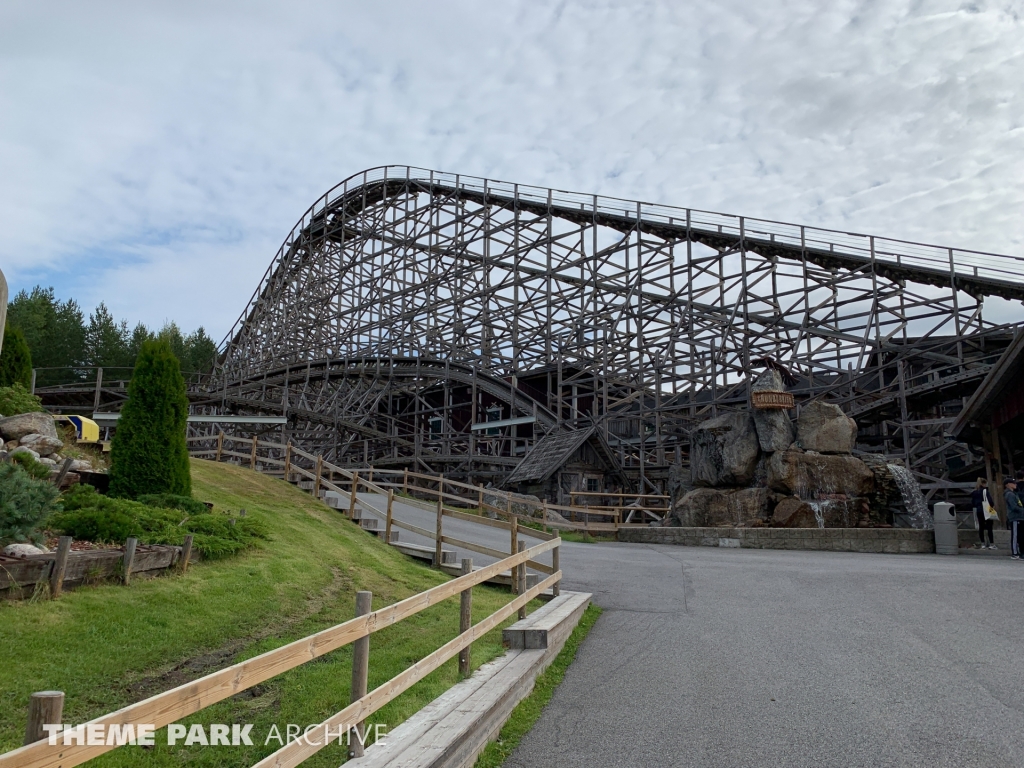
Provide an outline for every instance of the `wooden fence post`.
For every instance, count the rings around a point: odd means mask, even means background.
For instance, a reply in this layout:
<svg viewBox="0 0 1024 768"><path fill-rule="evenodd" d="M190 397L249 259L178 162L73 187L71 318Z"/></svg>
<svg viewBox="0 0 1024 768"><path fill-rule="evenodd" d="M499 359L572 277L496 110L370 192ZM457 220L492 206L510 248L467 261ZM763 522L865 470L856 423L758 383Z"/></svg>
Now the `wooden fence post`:
<svg viewBox="0 0 1024 768"><path fill-rule="evenodd" d="M255 434L252 439L252 443L250 461L250 469L255 471L256 467L256 457L257 451L258 439Z"/></svg>
<svg viewBox="0 0 1024 768"><path fill-rule="evenodd" d="M512 517L511 521L510 536L511 540L510 545L510 553L515 555L517 551L518 521L516 517ZM514 568L510 570L511 591L513 595L517 593L517 586L516 571Z"/></svg>
<svg viewBox="0 0 1024 768"><path fill-rule="evenodd" d="M185 573L189 564L193 543L193 534L189 534L185 536L182 547L179 567L182 574Z"/></svg>
<svg viewBox="0 0 1024 768"><path fill-rule="evenodd" d="M546 533L548 530L547 526L548 518L548 504L545 500L542 504L542 530Z"/></svg>
<svg viewBox="0 0 1024 768"><path fill-rule="evenodd" d="M348 517L351 521L354 519L355 509L357 497L359 481L359 472L353 473L350 492L350 500L348 513Z"/></svg>
<svg viewBox="0 0 1024 768"><path fill-rule="evenodd" d="M50 575L49 583L51 600L61 596L63 582L72 542L72 537L68 536L60 536L55 558Z"/></svg>
<svg viewBox="0 0 1024 768"><path fill-rule="evenodd" d="M385 543L390 544L392 535L393 507L394 488L389 488L388 495L386 517L385 539Z"/></svg>
<svg viewBox="0 0 1024 768"><path fill-rule="evenodd" d="M126 586L130 584L130 576L138 542L137 537L129 537L126 542L123 558L123 582Z"/></svg>
<svg viewBox="0 0 1024 768"><path fill-rule="evenodd" d="M552 550L552 568L554 573L557 573L560 569L560 545ZM558 597L560 594L560 579L555 582L552 588L552 593L554 597Z"/></svg>
<svg viewBox="0 0 1024 768"><path fill-rule="evenodd" d="M287 483L290 479L291 469L291 453L292 447L290 441L286 444L284 464L284 478Z"/></svg>
<svg viewBox="0 0 1024 768"><path fill-rule="evenodd" d="M472 627L472 586L460 593L460 635ZM462 650L459 655L459 672L461 677L469 677L471 670L471 644ZM472 572L472 559L466 558L461 561L462 566L461 570L462 576Z"/></svg>
<svg viewBox="0 0 1024 768"><path fill-rule="evenodd" d="M369 635L353 641L352 680L351 684L350 703L357 701L367 695L369 651ZM362 757L364 753L364 746L363 742L365 730L361 721L354 726L349 736L349 757ZM372 602L372 591L358 591L356 598L356 617L362 616L371 612Z"/></svg>
<svg viewBox="0 0 1024 768"><path fill-rule="evenodd" d="M315 498L319 498L319 494L321 481L322 467L322 455L318 454L315 466L315 473L313 493Z"/></svg>
<svg viewBox="0 0 1024 768"><path fill-rule="evenodd" d="M438 495L436 515L436 538L435 545L434 566L440 569L442 561L442 530L443 508L443 499Z"/></svg>
<svg viewBox="0 0 1024 768"><path fill-rule="evenodd" d="M518 594L522 595L527 591L526 582L526 564L523 563L518 566ZM526 606L524 605L518 609L518 619L522 620L526 618ZM517 552L522 553L526 548L525 541L520 540L518 543Z"/></svg>
<svg viewBox="0 0 1024 768"><path fill-rule="evenodd" d="M478 507L481 514L485 514L484 505L484 491L481 483L478 487Z"/></svg>
<svg viewBox="0 0 1024 768"><path fill-rule="evenodd" d="M43 726L49 724L58 724L62 723L62 717L65 694L60 691L43 691L31 694L29 705L28 716L23 744L25 745L32 744L48 736Z"/></svg>
<svg viewBox="0 0 1024 768"><path fill-rule="evenodd" d="M402 491L404 495L408 493L408 468L403 469L403 482Z"/></svg>
<svg viewBox="0 0 1024 768"><path fill-rule="evenodd" d="M223 445L224 439L224 434L221 430L218 435L216 452L215 461L220 462L222 458Z"/></svg>

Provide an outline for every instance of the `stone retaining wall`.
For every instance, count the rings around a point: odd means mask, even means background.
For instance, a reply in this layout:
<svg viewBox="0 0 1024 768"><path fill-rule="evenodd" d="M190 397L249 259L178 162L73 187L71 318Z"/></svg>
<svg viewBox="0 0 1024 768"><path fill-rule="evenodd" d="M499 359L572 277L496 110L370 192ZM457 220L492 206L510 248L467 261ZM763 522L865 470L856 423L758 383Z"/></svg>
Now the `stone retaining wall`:
<svg viewBox="0 0 1024 768"><path fill-rule="evenodd" d="M832 528L818 529L694 527L638 527L620 527L617 538L624 542L680 545L685 546L705 546L832 551L872 553L935 553L934 532L927 530L868 528Z"/></svg>

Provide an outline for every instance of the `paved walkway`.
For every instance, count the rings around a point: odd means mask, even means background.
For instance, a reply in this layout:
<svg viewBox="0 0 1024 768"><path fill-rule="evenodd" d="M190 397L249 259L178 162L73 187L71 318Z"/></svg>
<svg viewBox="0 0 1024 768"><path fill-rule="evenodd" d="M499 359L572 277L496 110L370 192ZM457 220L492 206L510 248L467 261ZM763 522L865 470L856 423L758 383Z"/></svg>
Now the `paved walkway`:
<svg viewBox="0 0 1024 768"><path fill-rule="evenodd" d="M928 766L1024 766L1024 564L1008 560L927 555L900 556L609 544L565 544L562 559L566 588L590 591L604 611L546 710L506 765L518 767L687 766Z"/></svg>

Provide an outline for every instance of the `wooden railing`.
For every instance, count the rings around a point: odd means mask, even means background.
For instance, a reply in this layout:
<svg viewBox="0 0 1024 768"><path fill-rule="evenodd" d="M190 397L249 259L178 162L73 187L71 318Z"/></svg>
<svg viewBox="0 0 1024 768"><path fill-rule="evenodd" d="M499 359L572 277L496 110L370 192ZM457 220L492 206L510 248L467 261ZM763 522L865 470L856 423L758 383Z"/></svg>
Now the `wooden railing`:
<svg viewBox="0 0 1024 768"><path fill-rule="evenodd" d="M455 516L449 513L477 509L482 515L472 517L475 522L490 519L481 516L491 512L507 525L515 521L531 525L540 525L543 530L563 530L593 533L614 532L621 526L660 519L668 510L668 497L646 494L620 494L573 492L573 497L599 496L617 498L622 503L610 505L559 505L435 475L402 470L388 470L369 467L356 470L339 467L294 446L256 438L236 438L219 432L211 436L194 436L189 438L192 456L212 458L216 461L235 459L255 470L266 469L283 473L290 478L297 475L313 481L315 496L323 489L332 490L349 497L354 484L362 491L387 495L389 490L411 497L440 503L444 516ZM394 526L434 538L424 529L393 521ZM525 535L530 535L525 527L519 526ZM627 498L635 501L625 505Z"/></svg>
<svg viewBox="0 0 1024 768"><path fill-rule="evenodd" d="M355 618L103 716L84 724L83 736L89 732L89 726L102 726L105 733L112 725L164 727L267 680L351 643L357 643L353 659L353 702L318 725L309 738L291 742L255 764L254 768L296 766L324 747L343 727L357 729L365 719L456 655L460 655L460 671L469 672L467 648L516 612L525 617L525 605L549 587L557 594L562 574L557 568L560 538L553 537L474 571L469 560L462 565L465 575L376 611L369 612L371 593L363 592L357 596ZM455 595L461 595L459 635L371 692L366 692L369 636L381 629L398 623ZM0 756L0 768L70 768L118 747L114 745L64 744L61 733L53 746L46 738ZM520 592L507 604L473 626L466 607L473 587L507 570L516 575ZM537 567L536 558L551 550L555 568L546 568L547 577L531 588L526 589L526 567Z"/></svg>

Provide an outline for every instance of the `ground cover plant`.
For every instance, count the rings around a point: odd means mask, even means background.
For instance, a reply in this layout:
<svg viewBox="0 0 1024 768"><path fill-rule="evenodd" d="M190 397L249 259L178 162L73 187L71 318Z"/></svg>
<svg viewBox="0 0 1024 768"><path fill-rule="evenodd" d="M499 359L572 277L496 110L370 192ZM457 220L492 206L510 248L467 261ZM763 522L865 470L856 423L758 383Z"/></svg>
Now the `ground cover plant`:
<svg viewBox="0 0 1024 768"><path fill-rule="evenodd" d="M21 455L16 455L11 463L0 463L0 544L36 542L42 540L41 529L54 510L59 509L57 503L58 491L52 484L38 477L34 466L23 467L19 460ZM30 456L24 455L25 460L38 467L44 467L48 476L48 469L33 461Z"/></svg>
<svg viewBox="0 0 1024 768"><path fill-rule="evenodd" d="M44 410L40 399L19 383L15 383L9 386L0 387L0 415L9 416L32 412L39 412Z"/></svg>
<svg viewBox="0 0 1024 768"><path fill-rule="evenodd" d="M213 502L216 510L247 509L247 517L265 525L270 540L235 557L196 563L185 575L133 581L132 586L104 585L66 592L59 600L0 604L0 647L4 648L4 680L0 690L0 752L20 746L29 694L53 688L67 693L64 721L78 723L352 618L356 590L373 591L373 608L380 608L448 580L448 576L411 560L293 486L232 465L193 460L192 471L196 497ZM182 723L253 723L254 747L167 746L164 729L158 732L155 748L123 747L93 761L89 765L162 767L250 766L279 746L263 744L271 724L316 724L348 704L352 648L347 646L191 716ZM369 689L380 685L458 634L458 597L371 636ZM393 727L458 681L457 660L452 660L373 716L371 721ZM474 588L473 617L477 622L511 600L507 590L481 586ZM500 626L473 646L474 668L502 653ZM302 765L335 767L346 759L346 749L333 744Z"/></svg>
<svg viewBox="0 0 1024 768"><path fill-rule="evenodd" d="M98 543L121 544L131 535L144 544L160 544L181 545L186 535L193 534L193 547L202 557L210 559L236 554L268 538L267 527L261 520L208 510L204 504L189 498L167 494L143 496L137 501L109 497L100 494L91 486L75 485L63 495L63 511L53 516L49 525L53 531L78 539Z"/></svg>

